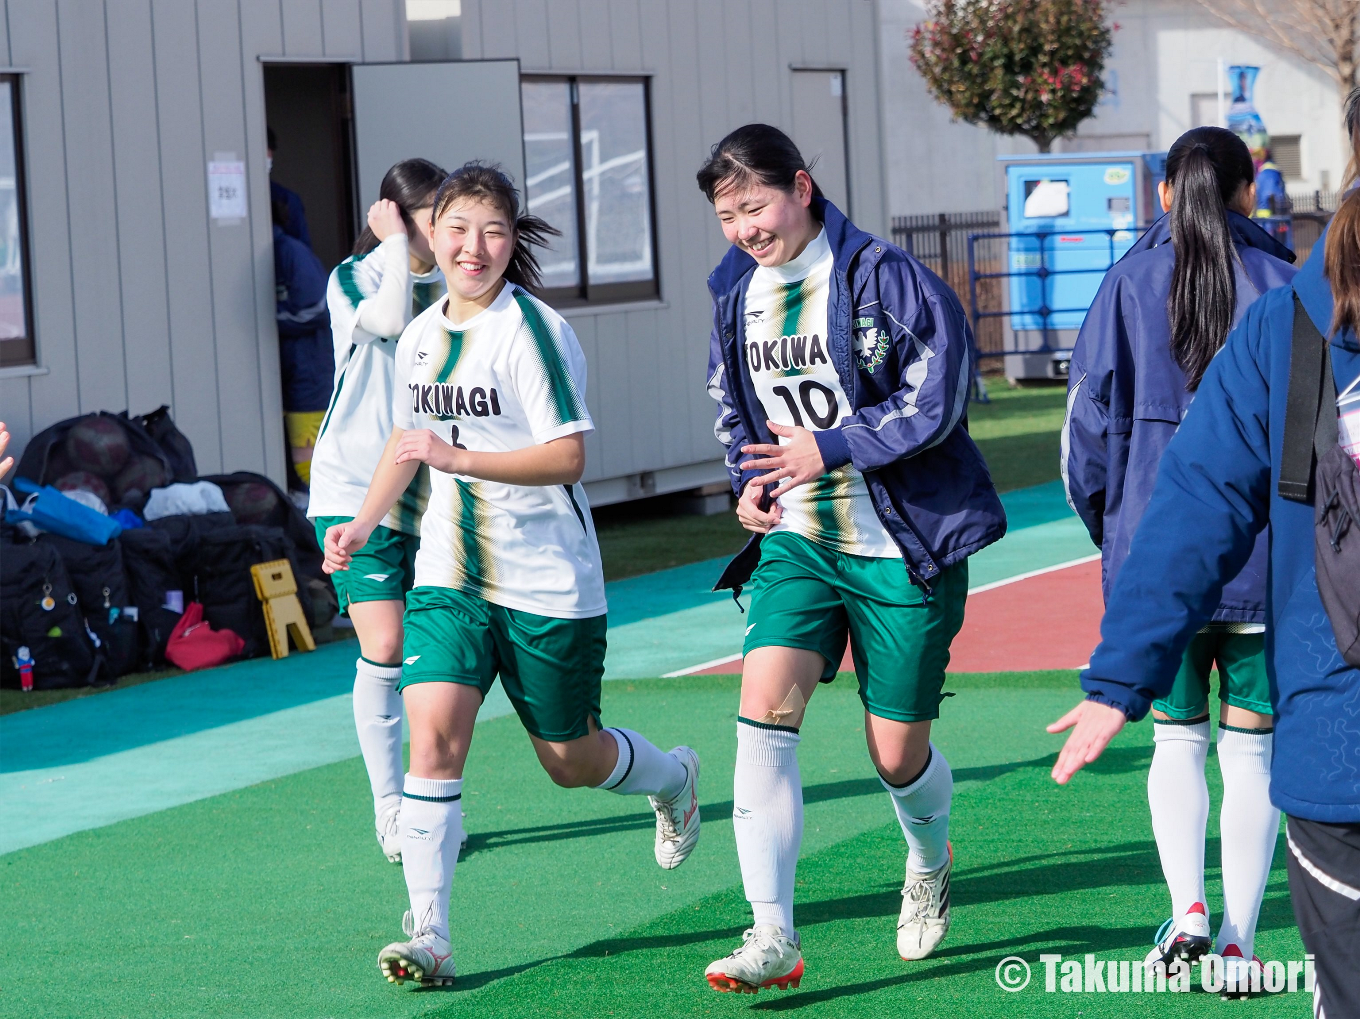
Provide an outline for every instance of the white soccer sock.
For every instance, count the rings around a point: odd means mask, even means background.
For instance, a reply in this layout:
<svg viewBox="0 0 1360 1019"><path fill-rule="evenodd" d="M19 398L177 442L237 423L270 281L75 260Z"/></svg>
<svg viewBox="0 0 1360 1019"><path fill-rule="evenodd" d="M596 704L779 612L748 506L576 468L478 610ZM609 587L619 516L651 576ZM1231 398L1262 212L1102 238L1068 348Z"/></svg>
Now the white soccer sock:
<svg viewBox="0 0 1360 1019"><path fill-rule="evenodd" d="M1173 916L1179 920L1195 902L1204 903L1207 912L1204 888L1204 846L1209 807L1209 797L1204 772L1209 746L1209 721L1205 719L1192 724L1154 720L1154 753L1148 776L1148 795L1153 829L1165 878L1171 895Z"/></svg>
<svg viewBox="0 0 1360 1019"><path fill-rule="evenodd" d="M402 805L402 861L416 932L430 927L445 938L449 938L449 897L462 837L461 778L452 780L421 778L407 774L405 778Z"/></svg>
<svg viewBox="0 0 1360 1019"><path fill-rule="evenodd" d="M401 664L390 666L377 665L361 657L356 663L356 674L353 692L353 705L357 734L370 782L374 802L375 818L401 802L403 770L402 735L403 701L395 689L401 677Z"/></svg>
<svg viewBox="0 0 1360 1019"><path fill-rule="evenodd" d="M1269 779L1273 746L1273 729L1244 730L1219 726L1217 749L1224 790L1220 822L1224 908L1217 948L1220 952L1229 943L1237 945L1248 962L1252 958L1256 925L1278 835L1280 812L1269 800Z"/></svg>
<svg viewBox="0 0 1360 1019"><path fill-rule="evenodd" d="M683 789L688 777L686 768L677 757L659 749L635 731L621 728L603 729L613 737L618 747L618 759L612 773L597 788L623 795L654 795L663 800L674 799Z"/></svg>
<svg viewBox="0 0 1360 1019"><path fill-rule="evenodd" d="M795 874L803 830L803 798L797 758L798 731L782 727L767 727L740 720L737 726L738 743L734 781L734 830L745 892L755 914L755 923L780 926L786 936L793 936L793 906Z"/></svg>
<svg viewBox="0 0 1360 1019"><path fill-rule="evenodd" d="M880 776L880 781L888 792L908 846L908 868L919 874L936 870L948 861L948 829L953 787L951 770L942 753L931 744L926 765L916 778L903 787L893 786Z"/></svg>

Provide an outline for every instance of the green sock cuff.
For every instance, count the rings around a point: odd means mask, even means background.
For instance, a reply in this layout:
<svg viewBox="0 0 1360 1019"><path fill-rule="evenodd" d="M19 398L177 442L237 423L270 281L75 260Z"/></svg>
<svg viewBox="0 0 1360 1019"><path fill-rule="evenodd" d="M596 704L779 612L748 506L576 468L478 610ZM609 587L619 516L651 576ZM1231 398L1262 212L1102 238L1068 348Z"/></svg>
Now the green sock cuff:
<svg viewBox="0 0 1360 1019"><path fill-rule="evenodd" d="M796 734L800 731L795 727L760 722L738 715L738 723L745 724L757 728L788 732Z"/></svg>
<svg viewBox="0 0 1360 1019"><path fill-rule="evenodd" d="M1153 719L1154 725L1191 726L1209 722L1210 717L1207 713L1204 716L1192 719Z"/></svg>
<svg viewBox="0 0 1360 1019"><path fill-rule="evenodd" d="M1274 727L1258 728L1252 728L1233 726L1220 722L1219 727L1220 731L1225 731L1241 733L1252 735L1268 735L1274 733Z"/></svg>
<svg viewBox="0 0 1360 1019"><path fill-rule="evenodd" d="M399 668L404 664L400 661L393 663L382 663L373 661L361 655L360 660L376 668L388 669Z"/></svg>

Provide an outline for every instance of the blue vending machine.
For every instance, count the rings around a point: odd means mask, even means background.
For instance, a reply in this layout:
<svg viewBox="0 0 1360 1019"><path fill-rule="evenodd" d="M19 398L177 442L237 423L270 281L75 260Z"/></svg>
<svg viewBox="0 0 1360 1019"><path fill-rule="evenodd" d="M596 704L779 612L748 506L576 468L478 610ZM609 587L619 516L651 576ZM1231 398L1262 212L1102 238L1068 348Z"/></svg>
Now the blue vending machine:
<svg viewBox="0 0 1360 1019"><path fill-rule="evenodd" d="M1003 281L1005 373L1013 380L1065 378L1074 340L1107 270L1124 255L1159 212L1154 187L1165 158L1139 151L1000 157L1004 170L1005 216L1005 264Z"/></svg>

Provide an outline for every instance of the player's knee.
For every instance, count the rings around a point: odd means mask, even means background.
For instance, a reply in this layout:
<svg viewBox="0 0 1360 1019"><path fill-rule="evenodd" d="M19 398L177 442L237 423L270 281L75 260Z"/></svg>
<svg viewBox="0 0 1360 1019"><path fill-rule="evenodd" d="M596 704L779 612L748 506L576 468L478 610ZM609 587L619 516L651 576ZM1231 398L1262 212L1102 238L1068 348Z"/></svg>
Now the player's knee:
<svg viewBox="0 0 1360 1019"><path fill-rule="evenodd" d="M588 762L569 758L554 757L542 761L543 767L550 778L557 786L565 788L578 788L589 784L590 770Z"/></svg>
<svg viewBox="0 0 1360 1019"><path fill-rule="evenodd" d="M926 761L929 748L921 749L904 744L887 747L875 747L872 754L875 766L884 779L891 784L900 786L906 784L919 774Z"/></svg>

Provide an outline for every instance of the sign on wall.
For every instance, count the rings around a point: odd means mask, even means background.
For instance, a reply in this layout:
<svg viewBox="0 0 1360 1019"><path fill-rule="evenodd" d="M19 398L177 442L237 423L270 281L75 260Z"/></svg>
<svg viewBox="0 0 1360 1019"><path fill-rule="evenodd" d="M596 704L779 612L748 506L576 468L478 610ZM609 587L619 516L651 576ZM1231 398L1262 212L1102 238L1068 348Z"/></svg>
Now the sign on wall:
<svg viewBox="0 0 1360 1019"><path fill-rule="evenodd" d="M208 185L210 218L225 224L241 221L247 216L246 185L245 181L246 171L244 162L238 160L234 153L215 153L213 160L208 163Z"/></svg>

